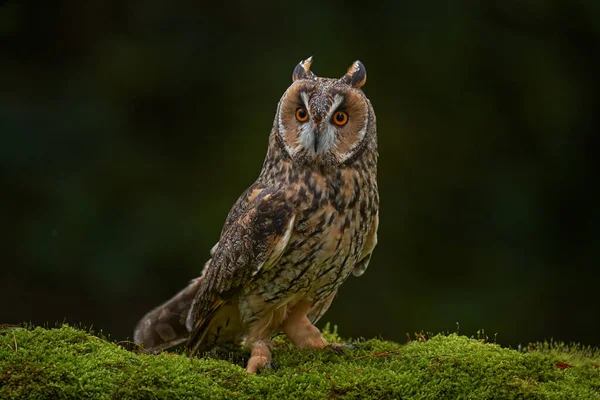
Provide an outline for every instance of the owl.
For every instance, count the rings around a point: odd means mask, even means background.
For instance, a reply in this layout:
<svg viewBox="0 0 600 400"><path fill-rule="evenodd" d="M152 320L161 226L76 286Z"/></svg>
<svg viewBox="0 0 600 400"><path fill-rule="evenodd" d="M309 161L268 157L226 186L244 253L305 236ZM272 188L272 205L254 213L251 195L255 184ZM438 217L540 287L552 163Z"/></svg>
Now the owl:
<svg viewBox="0 0 600 400"><path fill-rule="evenodd" d="M217 243L212 249L200 276L170 300L150 312L139 321L134 333L134 341L155 352L186 342L191 356L230 342L246 346L251 352L246 368L249 373L255 373L270 365L273 335L283 332L297 348L318 349L329 345L315 324L329 308L340 286L350 275L359 276L366 271L377 240L379 198L376 178L378 153L374 109L361 89L366 81L366 69L360 61L356 61L340 79L320 78L310 71L312 57L298 63L293 71L291 84L280 99L269 138L267 154L259 177L239 198L228 214Z"/></svg>

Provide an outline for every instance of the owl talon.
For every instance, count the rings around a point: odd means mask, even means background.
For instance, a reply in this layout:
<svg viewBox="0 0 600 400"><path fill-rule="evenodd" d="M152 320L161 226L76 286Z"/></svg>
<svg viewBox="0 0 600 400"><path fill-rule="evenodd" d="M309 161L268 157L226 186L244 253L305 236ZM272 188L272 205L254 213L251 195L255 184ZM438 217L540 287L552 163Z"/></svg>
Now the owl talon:
<svg viewBox="0 0 600 400"><path fill-rule="evenodd" d="M264 370L270 370L277 371L278 369L278 368L275 363L271 362L267 362L263 367Z"/></svg>
<svg viewBox="0 0 600 400"><path fill-rule="evenodd" d="M267 362L263 365L259 367L255 370L255 373L258 374L263 373L261 372L269 370L273 371L277 371L279 369L278 368L275 363L271 362Z"/></svg>

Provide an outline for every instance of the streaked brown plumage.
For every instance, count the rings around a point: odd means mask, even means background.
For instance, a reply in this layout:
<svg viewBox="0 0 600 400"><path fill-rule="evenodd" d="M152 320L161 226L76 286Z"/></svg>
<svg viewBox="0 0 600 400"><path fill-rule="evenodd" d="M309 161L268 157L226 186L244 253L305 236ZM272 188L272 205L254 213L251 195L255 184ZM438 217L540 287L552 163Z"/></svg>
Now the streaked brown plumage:
<svg viewBox="0 0 600 400"><path fill-rule="evenodd" d="M292 343L301 348L321 348L328 344L314 325L328 309L339 287L351 273L359 277L366 269L377 240L378 212L376 123L373 108L361 89L366 81L365 67L357 60L341 79L318 78L310 70L312 58L295 66L293 82L279 102L263 168L257 181L242 194L229 213L217 244L213 248L201 276L169 301L150 312L139 322L134 334L135 341L153 350L160 350L186 341L193 354L207 350L216 345L229 342L243 343L253 351L247 368L252 374L270 361L271 336L283 330Z"/></svg>

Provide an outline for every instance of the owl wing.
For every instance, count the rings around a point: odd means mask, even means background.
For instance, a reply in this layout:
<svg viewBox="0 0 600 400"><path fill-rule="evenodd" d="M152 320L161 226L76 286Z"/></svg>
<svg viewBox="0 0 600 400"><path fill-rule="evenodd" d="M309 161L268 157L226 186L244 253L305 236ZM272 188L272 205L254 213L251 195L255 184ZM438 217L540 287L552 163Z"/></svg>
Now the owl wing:
<svg viewBox="0 0 600 400"><path fill-rule="evenodd" d="M361 255L358 262L354 267L352 272L354 276L359 277L365 272L368 267L370 261L371 255L377 243L377 234L379 219L377 212L368 235L365 241Z"/></svg>
<svg viewBox="0 0 600 400"><path fill-rule="evenodd" d="M228 224L214 250L212 258L206 268L203 283L197 293L187 318L187 328L191 333L188 344L193 353L198 349L203 339L212 317L221 306L238 293L240 289L255 280L261 272L267 270L277 263L288 243L294 228L295 217L292 208L285 202L285 193L268 188L259 190L254 196L247 197L246 205L238 201L234 207L240 207L244 210L232 210Z"/></svg>

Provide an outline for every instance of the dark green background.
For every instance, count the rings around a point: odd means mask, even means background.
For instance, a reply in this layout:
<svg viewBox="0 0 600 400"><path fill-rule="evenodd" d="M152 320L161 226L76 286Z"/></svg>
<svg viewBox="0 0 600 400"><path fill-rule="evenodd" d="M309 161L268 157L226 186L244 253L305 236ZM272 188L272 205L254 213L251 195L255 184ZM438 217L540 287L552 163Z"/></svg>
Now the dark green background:
<svg viewBox="0 0 600 400"><path fill-rule="evenodd" d="M356 58L364 62L369 76L364 89L377 112L380 150L379 178L381 201L379 244L365 276L348 280L324 320L336 323L344 336L375 336L404 341L406 332L456 330L470 334L482 327L501 343L513 345L551 337L598 345L600 213L596 187L598 183L599 116L595 103L599 94L600 1L512 1L280 2L122 1L34 2L12 0L0 6L0 128L1 230L0 323L78 321L125 339L143 313L171 295L200 272L231 205L260 172L278 99L291 82L291 72L299 60L314 55L313 71L322 76L340 77Z"/></svg>

